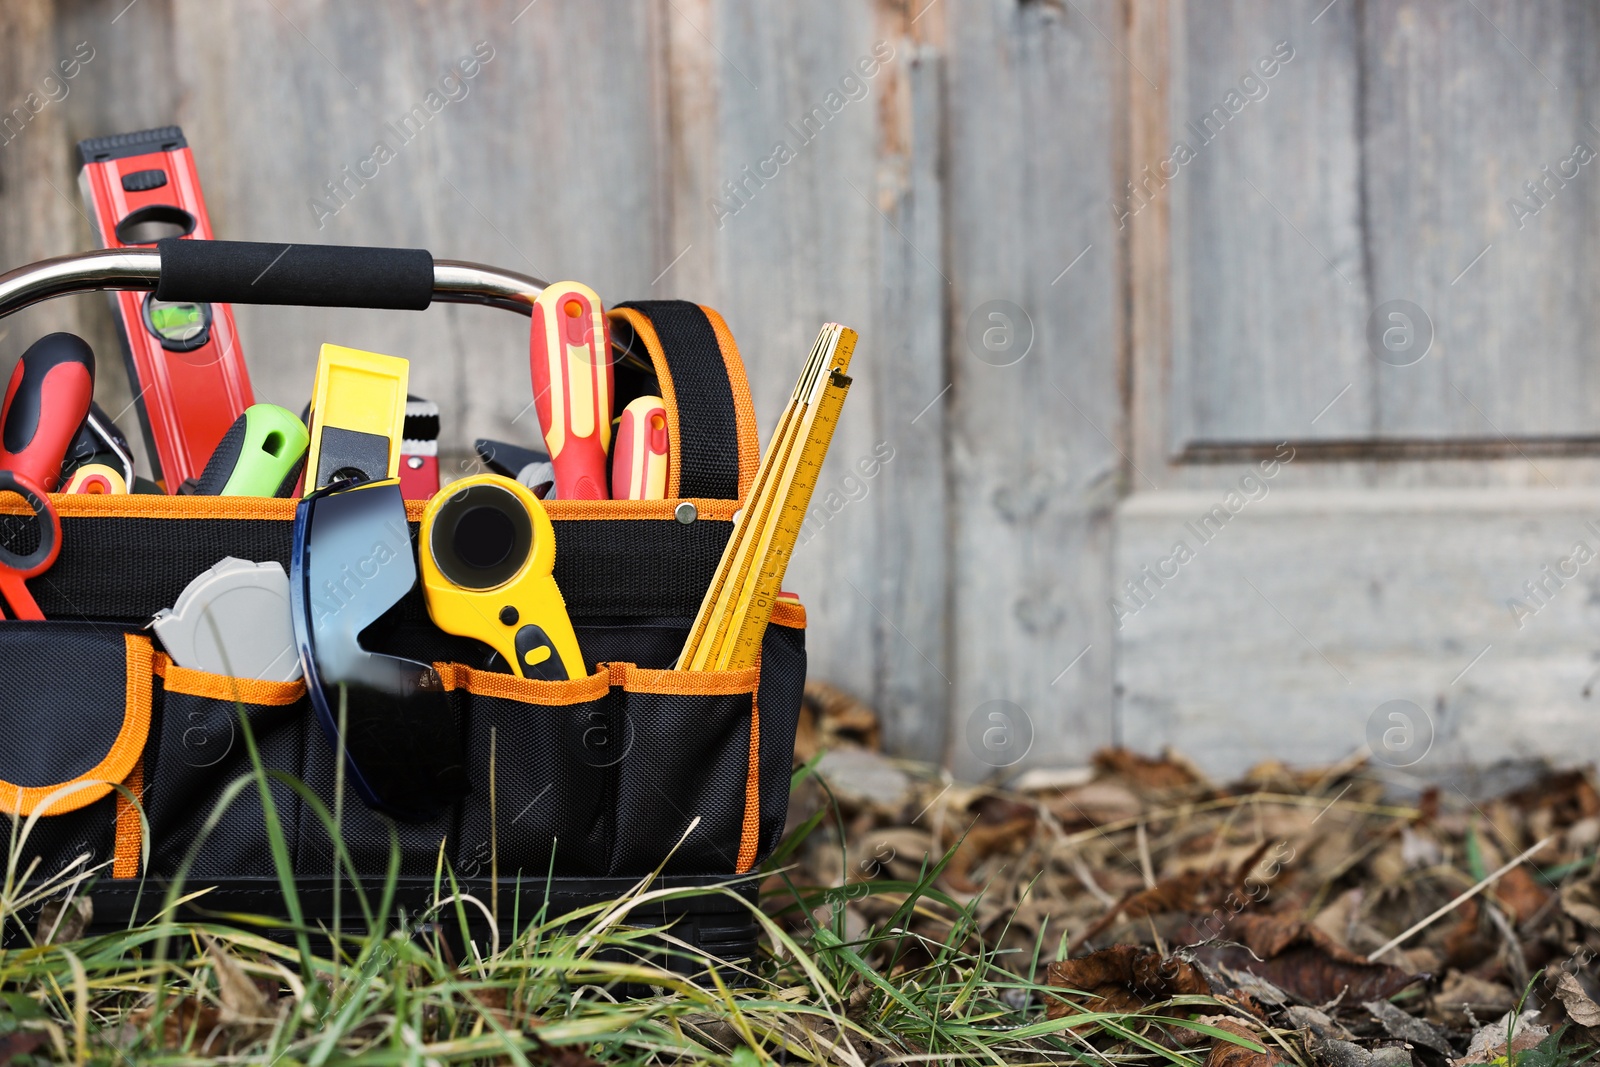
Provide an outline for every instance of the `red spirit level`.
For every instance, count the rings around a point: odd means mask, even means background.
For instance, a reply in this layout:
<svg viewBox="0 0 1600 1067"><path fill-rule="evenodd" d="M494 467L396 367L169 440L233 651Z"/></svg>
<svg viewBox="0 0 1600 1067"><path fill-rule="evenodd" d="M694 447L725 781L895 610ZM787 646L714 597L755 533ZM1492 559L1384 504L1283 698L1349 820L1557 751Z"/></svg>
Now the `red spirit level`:
<svg viewBox="0 0 1600 1067"><path fill-rule="evenodd" d="M156 474L168 493L175 493L188 478L199 478L214 450L237 418L254 402L230 304L158 301L151 293L115 291L112 295L140 417ZM104 248L152 245L161 238L176 237L209 240L213 235L192 156L179 126L160 128L79 141L80 186Z"/></svg>

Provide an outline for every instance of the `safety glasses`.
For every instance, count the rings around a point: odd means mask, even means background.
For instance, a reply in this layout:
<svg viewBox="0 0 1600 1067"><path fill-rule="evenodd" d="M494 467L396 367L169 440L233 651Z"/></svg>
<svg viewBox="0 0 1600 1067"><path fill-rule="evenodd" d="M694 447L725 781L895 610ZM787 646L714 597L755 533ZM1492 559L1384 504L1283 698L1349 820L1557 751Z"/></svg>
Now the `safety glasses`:
<svg viewBox="0 0 1600 1067"><path fill-rule="evenodd" d="M416 585L417 575L401 488L395 479L374 482L338 481L302 499L295 515L290 583L294 631L312 705L331 743L344 751L351 782L367 804L400 820L421 821L438 815L469 790L459 725L438 673L428 664L367 651L360 643L361 634L402 599ZM344 703L343 733L340 728L341 697Z"/></svg>

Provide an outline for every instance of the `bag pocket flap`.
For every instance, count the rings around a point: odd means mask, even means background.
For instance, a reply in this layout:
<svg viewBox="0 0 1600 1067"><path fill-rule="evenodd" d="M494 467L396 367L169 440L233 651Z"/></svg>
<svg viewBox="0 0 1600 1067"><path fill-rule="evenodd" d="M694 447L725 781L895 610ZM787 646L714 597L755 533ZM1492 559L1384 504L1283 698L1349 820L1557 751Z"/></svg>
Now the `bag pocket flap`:
<svg viewBox="0 0 1600 1067"><path fill-rule="evenodd" d="M37 812L54 815L82 809L112 792L113 784L125 781L143 756L151 725L154 651L148 637L85 624L4 622L4 665L0 667L0 737L0 810L27 816Z"/></svg>

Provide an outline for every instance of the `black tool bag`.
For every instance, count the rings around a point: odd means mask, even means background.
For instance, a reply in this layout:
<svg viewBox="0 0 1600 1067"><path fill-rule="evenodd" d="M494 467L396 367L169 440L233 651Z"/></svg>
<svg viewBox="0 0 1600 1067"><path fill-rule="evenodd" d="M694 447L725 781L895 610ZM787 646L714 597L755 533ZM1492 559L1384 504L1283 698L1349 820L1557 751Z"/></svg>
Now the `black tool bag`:
<svg viewBox="0 0 1600 1067"><path fill-rule="evenodd" d="M210 913L286 914L259 785L253 780L252 744L258 754L307 920L331 921L337 867L322 811L342 810L341 838L362 881L372 892L382 885L398 838L402 908L429 908L443 868L474 893L517 894L521 914L606 899L660 869L668 886L722 883L753 871L782 834L806 663L803 607L782 599L765 636L759 669L696 673L671 670L731 533L734 513L755 479L759 451L749 391L732 337L716 312L682 301L623 304L611 314L617 337L642 359L618 368L617 398L656 392L666 400L672 455L668 500L551 502L546 506L556 528L556 573L591 673L577 680L548 683L485 670L487 647L434 628L418 588L366 634L366 647L438 664L468 753L472 791L447 814L426 823L395 823L369 809L349 787L336 805L336 753L310 710L304 685L221 677L175 666L146 626L193 578L226 557L289 564L294 500L162 496L51 496L61 518L62 546L55 566L28 584L48 622L0 621L0 808L23 814L19 869L37 883L64 870L98 870L91 892L99 921L124 922L161 905L163 887L183 873L185 891L215 886L192 907ZM446 264L385 261L380 250L315 249L303 272L281 246L163 241L158 297L414 307L446 292ZM748 954L755 923L738 901L708 896L649 913L716 955ZM0 518L9 549L27 552L31 518L14 509ZM306 279L331 252L347 256L311 299ZM470 279L442 298L514 305L526 298L472 295ZM362 254L389 270L387 287L349 269ZM171 285L179 256L210 256L180 286ZM240 282L276 253L282 256L256 292ZM414 548L422 504L408 504Z"/></svg>

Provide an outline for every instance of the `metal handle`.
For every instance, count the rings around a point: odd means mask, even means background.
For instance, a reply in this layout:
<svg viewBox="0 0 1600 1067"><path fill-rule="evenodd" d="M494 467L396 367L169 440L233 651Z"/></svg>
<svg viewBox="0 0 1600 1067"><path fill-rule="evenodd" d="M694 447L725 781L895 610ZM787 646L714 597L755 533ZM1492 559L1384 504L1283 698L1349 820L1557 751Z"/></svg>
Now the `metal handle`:
<svg viewBox="0 0 1600 1067"><path fill-rule="evenodd" d="M0 274L0 320L31 305L60 296L106 290L155 291L161 279L161 256L156 249L120 248L93 251L43 260ZM483 304L531 316L534 302L548 284L541 279L470 261L435 260L433 264L433 299L442 302ZM648 359L631 350L626 343L614 338L612 348L618 362L654 374L655 369Z"/></svg>
<svg viewBox="0 0 1600 1067"><path fill-rule="evenodd" d="M0 275L0 319L47 299L70 294L106 290L153 291L160 282L161 260L159 252L152 249L122 248L87 252L38 261ZM477 263L438 259L434 264L433 298L442 302L480 303L531 315L533 302L548 284L539 279Z"/></svg>

